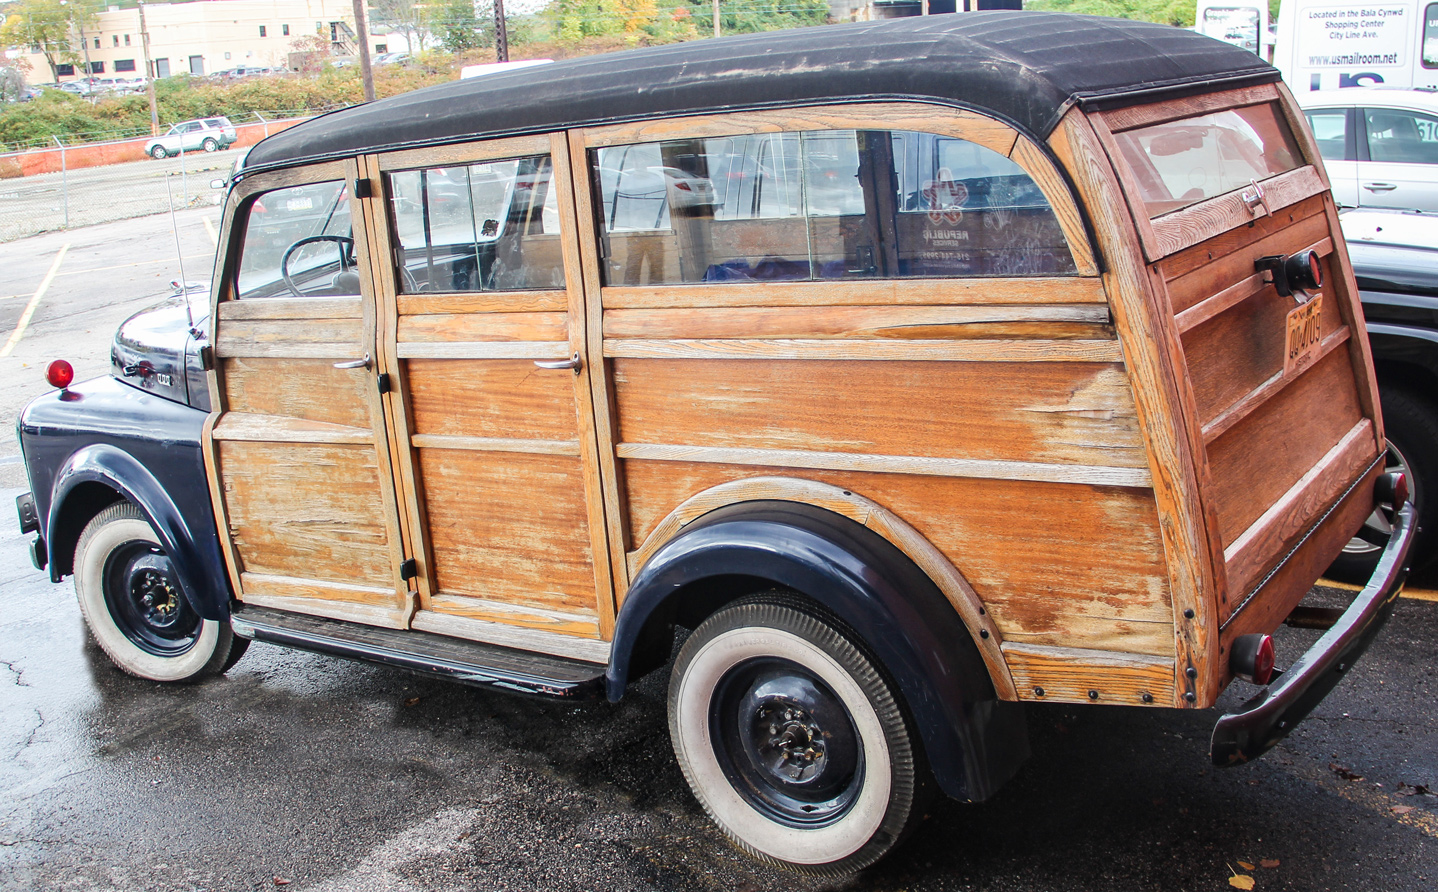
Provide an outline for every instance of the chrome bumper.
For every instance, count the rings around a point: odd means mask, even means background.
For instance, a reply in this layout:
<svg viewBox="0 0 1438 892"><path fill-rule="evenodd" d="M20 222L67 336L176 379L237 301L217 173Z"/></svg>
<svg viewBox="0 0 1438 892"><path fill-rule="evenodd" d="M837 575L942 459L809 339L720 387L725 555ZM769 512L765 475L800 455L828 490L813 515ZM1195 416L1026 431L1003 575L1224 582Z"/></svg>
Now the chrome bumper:
<svg viewBox="0 0 1438 892"><path fill-rule="evenodd" d="M1334 625L1272 684L1242 706L1240 712L1223 715L1214 726L1210 752L1214 765L1226 766L1244 763L1263 754L1286 736L1317 706L1365 651L1389 617L1408 571L1407 552L1415 531L1415 514L1411 502L1400 509L1391 537L1370 580Z"/></svg>

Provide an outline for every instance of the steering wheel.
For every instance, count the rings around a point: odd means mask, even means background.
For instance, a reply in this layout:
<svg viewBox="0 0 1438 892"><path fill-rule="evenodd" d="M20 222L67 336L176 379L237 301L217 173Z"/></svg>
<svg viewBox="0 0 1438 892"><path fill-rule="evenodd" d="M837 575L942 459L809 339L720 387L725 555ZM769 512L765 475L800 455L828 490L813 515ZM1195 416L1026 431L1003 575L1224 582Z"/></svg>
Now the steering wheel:
<svg viewBox="0 0 1438 892"><path fill-rule="evenodd" d="M296 297L305 297L291 276L287 266L291 257L298 249L307 245L322 242L334 242L339 246L340 274L357 265L353 259L354 239L348 236L333 234L320 234L299 239L290 245L285 251L282 257L280 270L285 284Z"/></svg>

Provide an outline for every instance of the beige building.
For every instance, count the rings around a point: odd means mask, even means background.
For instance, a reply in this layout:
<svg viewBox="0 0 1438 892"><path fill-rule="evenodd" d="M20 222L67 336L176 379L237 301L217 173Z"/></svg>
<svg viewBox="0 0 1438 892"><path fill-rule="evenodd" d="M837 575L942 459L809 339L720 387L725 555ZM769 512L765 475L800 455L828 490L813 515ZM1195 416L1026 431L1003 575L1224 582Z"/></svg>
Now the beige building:
<svg viewBox="0 0 1438 892"><path fill-rule="evenodd" d="M353 5L349 0L197 0L193 2L145 4L145 18L150 37L151 76L160 77L183 73L208 74L240 66L286 67L296 40L319 35L337 56L355 53ZM100 13L94 25L85 29L85 46L94 76L136 76L146 73L138 9L112 7ZM31 82L49 81L52 75L43 55L29 53ZM83 65L61 65L61 82L84 76Z"/></svg>

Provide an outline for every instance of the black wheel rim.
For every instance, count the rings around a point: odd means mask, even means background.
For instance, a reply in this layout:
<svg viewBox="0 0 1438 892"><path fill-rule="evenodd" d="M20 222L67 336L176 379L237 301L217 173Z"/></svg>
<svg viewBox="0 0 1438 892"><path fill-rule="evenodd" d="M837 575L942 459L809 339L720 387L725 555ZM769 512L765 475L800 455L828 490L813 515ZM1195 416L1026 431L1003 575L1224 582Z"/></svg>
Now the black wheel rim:
<svg viewBox="0 0 1438 892"><path fill-rule="evenodd" d="M865 767L860 739L846 706L828 686L798 663L774 657L745 661L727 672L716 687L709 711L713 748L731 786L752 806L780 824L804 828L822 827L840 820L852 808L863 785Z"/></svg>
<svg viewBox="0 0 1438 892"><path fill-rule="evenodd" d="M115 549L106 561L102 583L107 608L118 629L138 648L155 656L172 657L184 654L193 647L200 633L203 620L194 612L183 595L171 562L161 549L148 542L134 541Z"/></svg>

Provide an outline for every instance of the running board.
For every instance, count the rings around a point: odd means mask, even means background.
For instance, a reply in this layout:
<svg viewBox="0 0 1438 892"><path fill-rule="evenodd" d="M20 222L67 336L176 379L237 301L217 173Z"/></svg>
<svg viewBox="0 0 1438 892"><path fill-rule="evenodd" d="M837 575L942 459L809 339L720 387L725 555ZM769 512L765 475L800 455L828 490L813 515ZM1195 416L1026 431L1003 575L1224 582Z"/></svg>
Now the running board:
<svg viewBox="0 0 1438 892"><path fill-rule="evenodd" d="M230 620L235 634L243 638L407 669L476 686L562 699L598 699L605 695L605 666L523 651L420 631L387 629L338 620L259 607L236 605Z"/></svg>

